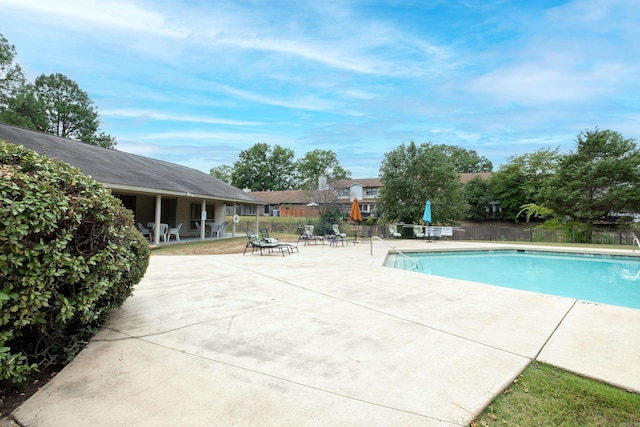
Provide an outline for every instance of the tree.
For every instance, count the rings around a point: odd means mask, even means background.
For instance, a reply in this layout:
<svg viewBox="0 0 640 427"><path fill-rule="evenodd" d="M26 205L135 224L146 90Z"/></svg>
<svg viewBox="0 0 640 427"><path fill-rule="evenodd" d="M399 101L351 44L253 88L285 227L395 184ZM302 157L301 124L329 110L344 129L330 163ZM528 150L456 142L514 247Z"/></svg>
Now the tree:
<svg viewBox="0 0 640 427"><path fill-rule="evenodd" d="M346 170L340 166L336 155L332 150L326 150L316 149L306 153L304 157L298 160L295 165L297 170L299 183L301 188L316 188L318 185L318 181L321 176L325 176L330 181L336 181L342 179L348 179L351 175L350 171Z"/></svg>
<svg viewBox="0 0 640 427"><path fill-rule="evenodd" d="M90 144L111 148L115 147L115 139L103 132L98 133L99 125L98 113L87 93L79 87L77 83L60 73L55 73L47 76L43 74L36 78L34 87L38 97L43 104L48 123L47 132L65 138L75 139Z"/></svg>
<svg viewBox="0 0 640 427"><path fill-rule="evenodd" d="M211 168L209 174L214 177L220 180L229 184L232 182L232 178L233 168L228 165L221 165Z"/></svg>
<svg viewBox="0 0 640 427"><path fill-rule="evenodd" d="M640 151L634 139L626 139L619 133L609 130L596 130L581 132L577 137L577 148L563 157L558 166L558 170L545 191L547 205L559 215L567 215L591 225L594 221L616 212L638 212L640 208Z"/></svg>
<svg viewBox="0 0 640 427"><path fill-rule="evenodd" d="M481 178L480 176L475 176L464 185L463 192L466 203L470 206L468 218L474 220L484 220L491 205L495 198L489 181Z"/></svg>
<svg viewBox="0 0 640 427"><path fill-rule="evenodd" d="M44 110L44 105L37 97L34 89L31 84L25 84L15 95L7 100L5 108L0 108L0 121L25 128L39 131L46 132L48 127L48 120Z"/></svg>
<svg viewBox="0 0 640 427"><path fill-rule="evenodd" d="M532 203L542 205L544 201L542 191L555 172L560 156L557 149L541 149L533 153L529 153L519 156L512 156L506 165L501 166L500 170L492 175L491 183L496 200L500 201L502 212L506 218L517 221L524 205Z"/></svg>
<svg viewBox="0 0 640 427"><path fill-rule="evenodd" d="M483 156L479 156L475 150L468 150L457 146L441 145L445 153L450 156L451 160L453 161L456 172L461 173L488 172L492 172L493 168L493 163Z"/></svg>
<svg viewBox="0 0 640 427"><path fill-rule="evenodd" d="M265 143L258 143L246 150L241 151L238 161L234 163L234 169L232 173L232 185L241 188L247 188L253 191L275 191L290 190L294 188L296 184L294 172L295 168L293 160L294 156L293 150L284 148L278 145L271 147Z"/></svg>
<svg viewBox="0 0 640 427"><path fill-rule="evenodd" d="M408 223L420 222L423 214L426 200L431 200L433 223L448 224L464 217L468 209L463 198L461 182L453 161L442 146L435 146L429 143L418 146L412 141L409 145L403 144L394 150L385 154L380 170L381 180L384 186L380 191L378 207L384 217Z"/></svg>
<svg viewBox="0 0 640 427"><path fill-rule="evenodd" d="M16 53L15 46L10 44L4 36L0 33L0 112L5 109L9 100L14 97L17 91L24 86L26 79L19 65L14 63Z"/></svg>

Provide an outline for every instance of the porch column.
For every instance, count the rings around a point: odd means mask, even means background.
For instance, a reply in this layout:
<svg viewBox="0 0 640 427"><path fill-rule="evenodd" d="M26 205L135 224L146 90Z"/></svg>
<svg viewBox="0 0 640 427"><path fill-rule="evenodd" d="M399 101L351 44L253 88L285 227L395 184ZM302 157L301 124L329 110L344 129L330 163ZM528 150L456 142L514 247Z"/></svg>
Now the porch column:
<svg viewBox="0 0 640 427"><path fill-rule="evenodd" d="M232 237L235 237L236 229L236 223L232 220ZM233 204L232 214L232 218L237 214L237 206L235 202Z"/></svg>
<svg viewBox="0 0 640 427"><path fill-rule="evenodd" d="M155 223L156 225L154 231L154 242L157 246L160 243L159 238L160 240L160 235L161 207L161 195L158 194L156 197L155 219Z"/></svg>
<svg viewBox="0 0 640 427"><path fill-rule="evenodd" d="M255 233L258 233L259 231L259 205L256 205L256 226Z"/></svg>
<svg viewBox="0 0 640 427"><path fill-rule="evenodd" d="M205 215L206 209L206 200L202 198L201 205L201 217L200 222L201 220L200 235L200 239L203 240L205 239L205 227L206 213Z"/></svg>

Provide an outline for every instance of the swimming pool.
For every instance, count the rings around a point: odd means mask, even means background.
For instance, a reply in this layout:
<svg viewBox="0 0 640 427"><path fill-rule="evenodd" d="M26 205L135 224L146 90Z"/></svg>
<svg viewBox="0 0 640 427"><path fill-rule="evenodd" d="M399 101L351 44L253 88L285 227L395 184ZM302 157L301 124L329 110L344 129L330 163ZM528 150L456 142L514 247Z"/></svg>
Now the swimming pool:
<svg viewBox="0 0 640 427"><path fill-rule="evenodd" d="M628 256L583 254L552 252L519 249L517 250L493 250L407 253L409 257L416 261L423 273L452 278L578 299L592 302L608 304L640 309L640 258ZM385 261L386 266L404 269L410 269L413 265L410 261L397 254L390 254Z"/></svg>

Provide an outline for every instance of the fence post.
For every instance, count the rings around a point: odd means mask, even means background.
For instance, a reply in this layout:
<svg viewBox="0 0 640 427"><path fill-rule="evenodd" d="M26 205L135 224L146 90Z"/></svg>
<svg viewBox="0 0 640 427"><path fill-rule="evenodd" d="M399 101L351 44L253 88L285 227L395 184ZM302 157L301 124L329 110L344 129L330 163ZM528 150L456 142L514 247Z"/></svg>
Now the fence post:
<svg viewBox="0 0 640 427"><path fill-rule="evenodd" d="M489 227L489 241L492 241L492 224L490 224Z"/></svg>
<svg viewBox="0 0 640 427"><path fill-rule="evenodd" d="M533 228L534 227L530 226L530 241L532 244L533 240Z"/></svg>

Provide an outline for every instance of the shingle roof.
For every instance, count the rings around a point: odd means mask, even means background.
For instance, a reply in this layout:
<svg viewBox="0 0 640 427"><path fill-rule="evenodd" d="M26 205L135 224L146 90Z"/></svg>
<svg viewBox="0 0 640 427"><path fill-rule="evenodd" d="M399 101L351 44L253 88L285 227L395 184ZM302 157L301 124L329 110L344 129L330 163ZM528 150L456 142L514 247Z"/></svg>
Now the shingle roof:
<svg viewBox="0 0 640 427"><path fill-rule="evenodd" d="M22 145L37 152L70 164L109 188L125 188L146 193L185 195L189 194L199 197L252 204L263 204L260 200L241 190L198 170L172 163L115 150L95 146L76 141L0 123L0 138L14 144Z"/></svg>
<svg viewBox="0 0 640 427"><path fill-rule="evenodd" d="M350 179L340 180L335 183L335 188L347 188L352 186L356 184L360 184L361 186L369 188L374 187L382 187L383 185L381 182L380 178L362 178L358 179Z"/></svg>
<svg viewBox="0 0 640 427"><path fill-rule="evenodd" d="M301 190L289 190L285 191L262 191L250 192L253 196L269 204L306 204L311 202L312 200L307 191Z"/></svg>
<svg viewBox="0 0 640 427"><path fill-rule="evenodd" d="M475 172L473 173L461 173L460 175L460 179L463 184L467 183L469 181L475 177L477 176L484 180L489 180L492 176L492 172Z"/></svg>

